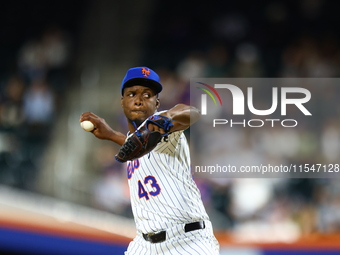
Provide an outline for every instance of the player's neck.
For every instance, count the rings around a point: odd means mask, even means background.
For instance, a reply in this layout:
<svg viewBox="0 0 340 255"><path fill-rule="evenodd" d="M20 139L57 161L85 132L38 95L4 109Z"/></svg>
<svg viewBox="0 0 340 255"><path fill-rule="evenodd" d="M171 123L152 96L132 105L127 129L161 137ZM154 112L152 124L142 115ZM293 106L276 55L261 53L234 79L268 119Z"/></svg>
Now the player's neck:
<svg viewBox="0 0 340 255"><path fill-rule="evenodd" d="M135 120L133 121L128 119L128 128L130 132L131 133L135 132L135 130L144 122L139 120Z"/></svg>

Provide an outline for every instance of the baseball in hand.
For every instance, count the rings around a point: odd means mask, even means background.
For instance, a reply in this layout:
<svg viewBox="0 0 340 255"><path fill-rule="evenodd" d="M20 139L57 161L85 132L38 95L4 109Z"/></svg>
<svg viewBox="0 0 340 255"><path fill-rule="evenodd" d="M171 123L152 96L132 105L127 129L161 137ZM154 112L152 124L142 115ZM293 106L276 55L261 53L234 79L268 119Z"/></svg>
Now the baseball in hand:
<svg viewBox="0 0 340 255"><path fill-rule="evenodd" d="M92 122L86 120L80 123L81 126L84 130L89 132L93 130L94 128L94 126Z"/></svg>

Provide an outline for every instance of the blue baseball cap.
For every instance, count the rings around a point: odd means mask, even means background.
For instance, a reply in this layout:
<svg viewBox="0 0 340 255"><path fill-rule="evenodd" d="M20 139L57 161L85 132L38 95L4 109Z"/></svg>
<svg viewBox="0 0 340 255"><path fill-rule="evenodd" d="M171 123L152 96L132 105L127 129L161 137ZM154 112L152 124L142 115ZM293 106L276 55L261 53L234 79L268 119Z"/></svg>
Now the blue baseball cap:
<svg viewBox="0 0 340 255"><path fill-rule="evenodd" d="M154 91L158 94L162 91L162 84L160 83L160 79L157 73L155 72L151 69L147 67L133 67L135 68L130 68L127 72L122 82L121 91L122 96L125 88L137 85L148 87Z"/></svg>

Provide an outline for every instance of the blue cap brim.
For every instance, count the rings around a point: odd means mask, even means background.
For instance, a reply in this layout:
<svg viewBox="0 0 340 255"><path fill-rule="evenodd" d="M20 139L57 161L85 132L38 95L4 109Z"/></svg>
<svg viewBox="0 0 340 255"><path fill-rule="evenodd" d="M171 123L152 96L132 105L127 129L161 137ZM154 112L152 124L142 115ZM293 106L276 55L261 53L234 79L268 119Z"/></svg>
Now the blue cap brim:
<svg viewBox="0 0 340 255"><path fill-rule="evenodd" d="M125 82L123 87L121 91L122 96L123 95L124 89L128 87L136 86L138 85L150 88L151 89L157 94L161 92L162 90L162 85L159 83L155 81L151 80L147 78L134 78Z"/></svg>

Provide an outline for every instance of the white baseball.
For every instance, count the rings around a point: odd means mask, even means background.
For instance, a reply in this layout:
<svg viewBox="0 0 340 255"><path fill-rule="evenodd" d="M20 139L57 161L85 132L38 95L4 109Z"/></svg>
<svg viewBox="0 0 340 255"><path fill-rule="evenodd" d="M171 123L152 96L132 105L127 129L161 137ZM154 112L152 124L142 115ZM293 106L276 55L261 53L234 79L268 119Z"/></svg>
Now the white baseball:
<svg viewBox="0 0 340 255"><path fill-rule="evenodd" d="M89 132L93 130L94 128L94 126L92 122L86 120L86 121L81 122L80 124L81 126L84 130Z"/></svg>

